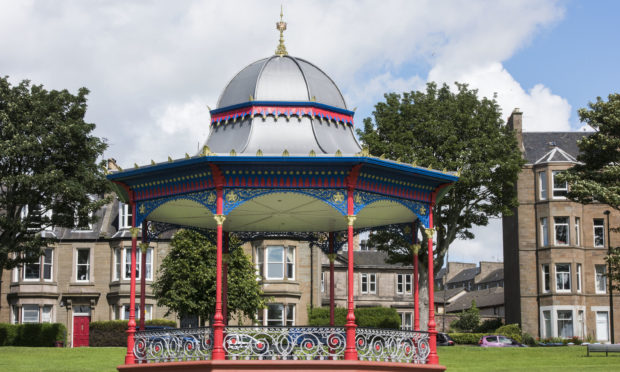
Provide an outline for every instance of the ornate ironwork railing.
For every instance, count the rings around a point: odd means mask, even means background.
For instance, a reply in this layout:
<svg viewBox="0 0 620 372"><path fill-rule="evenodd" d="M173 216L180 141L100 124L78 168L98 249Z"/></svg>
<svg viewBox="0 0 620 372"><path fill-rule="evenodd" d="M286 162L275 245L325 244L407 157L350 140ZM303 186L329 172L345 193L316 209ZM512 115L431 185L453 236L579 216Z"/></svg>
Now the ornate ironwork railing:
<svg viewBox="0 0 620 372"><path fill-rule="evenodd" d="M223 347L226 353L227 359L239 360L343 360L346 344L345 327L230 326L226 326L224 332ZM137 331L135 335L134 353L137 363L144 363L201 360L210 360L213 344L213 336L211 327L201 328L169 329ZM356 332L356 346L359 360L425 364L430 351L428 332L357 327Z"/></svg>
<svg viewBox="0 0 620 372"><path fill-rule="evenodd" d="M230 326L225 328L224 347L228 359L239 360L333 360L343 359L346 340L344 327L293 327L275 326L271 327L255 326L244 327L240 326Z"/></svg>
<svg viewBox="0 0 620 372"><path fill-rule="evenodd" d="M134 353L137 363L167 362L174 361L199 360L206 360L211 359L211 353L213 342L213 336L211 327L202 327L200 328L166 329L136 331L134 338L135 342L134 347Z"/></svg>
<svg viewBox="0 0 620 372"><path fill-rule="evenodd" d="M356 330L356 345L359 360L425 364L430 353L429 334L425 332L401 330L379 329L358 327Z"/></svg>

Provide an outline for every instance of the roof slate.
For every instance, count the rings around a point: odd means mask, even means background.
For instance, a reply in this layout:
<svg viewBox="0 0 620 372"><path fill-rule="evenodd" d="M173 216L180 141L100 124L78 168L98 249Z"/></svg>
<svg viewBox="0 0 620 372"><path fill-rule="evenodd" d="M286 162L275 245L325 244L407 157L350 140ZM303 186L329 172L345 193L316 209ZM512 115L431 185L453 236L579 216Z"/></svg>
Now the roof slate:
<svg viewBox="0 0 620 372"><path fill-rule="evenodd" d="M502 268L493 271L481 280L475 284L480 284L502 280L504 279L504 269Z"/></svg>
<svg viewBox="0 0 620 372"><path fill-rule="evenodd" d="M534 164L554 147L558 147L572 156L576 158L579 152L577 141L585 136L592 134L592 132L523 132L523 145L525 149L525 153L524 155L529 164Z"/></svg>
<svg viewBox="0 0 620 372"><path fill-rule="evenodd" d="M461 271L451 279L446 283L454 283L472 280L474 280L479 271L479 267L473 267L475 268L465 269Z"/></svg>
<svg viewBox="0 0 620 372"><path fill-rule="evenodd" d="M478 308L483 308L504 305L504 287L495 287L488 289L468 292L454 300L453 302L446 306L446 312L456 312L468 309L471 307L472 300L474 300Z"/></svg>

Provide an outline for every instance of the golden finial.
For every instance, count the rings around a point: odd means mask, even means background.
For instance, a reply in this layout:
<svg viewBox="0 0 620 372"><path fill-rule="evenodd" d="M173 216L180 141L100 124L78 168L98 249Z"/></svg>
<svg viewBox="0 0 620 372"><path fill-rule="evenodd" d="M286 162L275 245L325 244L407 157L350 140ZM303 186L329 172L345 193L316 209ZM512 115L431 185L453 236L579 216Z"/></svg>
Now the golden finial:
<svg viewBox="0 0 620 372"><path fill-rule="evenodd" d="M283 32L287 29L287 23L283 21L283 10L281 5L281 8L280 21L276 22L276 26L277 30L279 30L280 33L279 44L275 52L275 54L281 57L287 55L288 55L288 53L284 44Z"/></svg>
<svg viewBox="0 0 620 372"><path fill-rule="evenodd" d="M151 165L156 165L155 161L151 159Z"/></svg>
<svg viewBox="0 0 620 372"><path fill-rule="evenodd" d="M173 158L172 160L171 156L168 156L168 162L173 162Z"/></svg>
<svg viewBox="0 0 620 372"><path fill-rule="evenodd" d="M287 157L291 155L290 154L288 150L286 149L285 148L282 154L283 157Z"/></svg>
<svg viewBox="0 0 620 372"><path fill-rule="evenodd" d="M338 149L335 154L336 157L342 157L342 153L340 149Z"/></svg>
<svg viewBox="0 0 620 372"><path fill-rule="evenodd" d="M185 158L188 159L190 158L190 155L187 153L185 153Z"/></svg>
<svg viewBox="0 0 620 372"><path fill-rule="evenodd" d="M261 149L258 149L257 154L256 152L256 156L263 156L263 153Z"/></svg>

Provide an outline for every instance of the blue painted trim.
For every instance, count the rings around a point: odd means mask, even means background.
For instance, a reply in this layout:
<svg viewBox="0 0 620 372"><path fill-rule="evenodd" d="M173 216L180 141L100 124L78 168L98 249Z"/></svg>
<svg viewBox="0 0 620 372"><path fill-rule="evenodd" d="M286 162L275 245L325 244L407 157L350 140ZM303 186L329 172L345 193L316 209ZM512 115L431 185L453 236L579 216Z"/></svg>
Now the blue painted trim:
<svg viewBox="0 0 620 372"><path fill-rule="evenodd" d="M331 165L336 164L346 164L350 165L363 164L373 165L414 175L419 175L431 178L435 181L442 183L450 183L458 181L459 177L428 169L376 158L364 157L344 157L322 156L311 157L301 156L292 156L288 157L276 156L200 156L188 159L179 159L172 162L161 163L156 165L144 166L137 169L130 169L107 175L108 180L120 180L129 179L153 172L160 172L179 167L212 163L215 164L237 164L241 163L249 165L247 166L262 164L284 164L299 163L299 165L310 164L319 164L323 163Z"/></svg>
<svg viewBox="0 0 620 372"><path fill-rule="evenodd" d="M347 115L354 116L354 111L352 111L316 102L308 101L250 101L245 103L237 104L212 110L210 112L211 115L215 115L220 113L238 109L247 107L256 106L276 106L313 107L324 109Z"/></svg>

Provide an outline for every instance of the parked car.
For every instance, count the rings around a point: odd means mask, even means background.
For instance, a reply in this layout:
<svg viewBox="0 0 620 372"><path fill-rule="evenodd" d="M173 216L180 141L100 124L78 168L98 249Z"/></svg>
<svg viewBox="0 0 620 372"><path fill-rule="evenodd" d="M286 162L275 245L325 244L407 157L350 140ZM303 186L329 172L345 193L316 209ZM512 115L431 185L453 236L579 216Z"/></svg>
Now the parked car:
<svg viewBox="0 0 620 372"><path fill-rule="evenodd" d="M442 333L438 332L436 342L437 346L453 346L456 344L455 343L446 333Z"/></svg>
<svg viewBox="0 0 620 372"><path fill-rule="evenodd" d="M528 347L508 337L500 335L488 335L482 337L479 341L479 346L484 347Z"/></svg>

